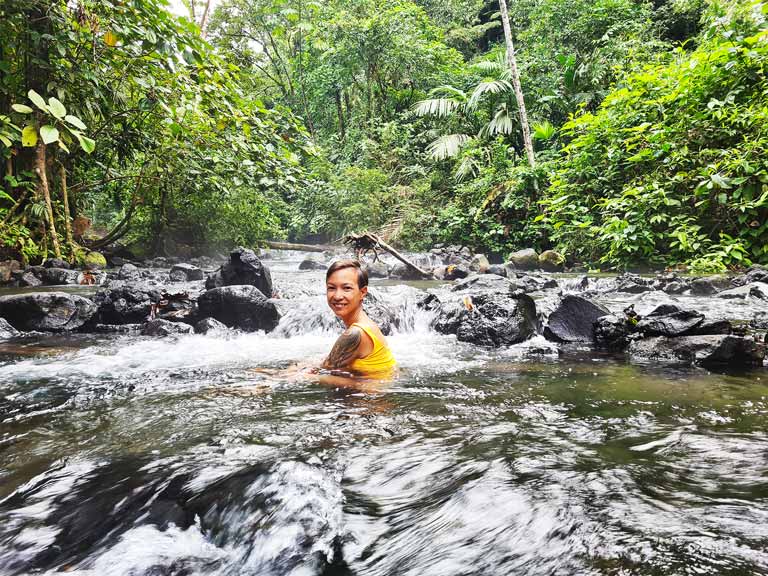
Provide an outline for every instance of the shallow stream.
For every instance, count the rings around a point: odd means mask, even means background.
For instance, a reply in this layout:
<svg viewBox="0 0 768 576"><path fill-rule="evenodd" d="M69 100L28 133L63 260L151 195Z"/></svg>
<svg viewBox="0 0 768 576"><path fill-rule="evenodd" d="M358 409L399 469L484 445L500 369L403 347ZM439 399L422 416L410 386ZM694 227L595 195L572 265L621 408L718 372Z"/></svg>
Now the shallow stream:
<svg viewBox="0 0 768 576"><path fill-rule="evenodd" d="M331 389L309 382L277 378L251 369L280 368L325 355L339 332L322 303L322 272L296 272L300 255L270 262L276 286L296 298L285 303L282 324L272 335L231 333L159 339L133 335L68 335L0 347L0 574L159 575L555 575L768 574L768 370L717 374L702 369L629 363L623 355L600 354L584 347L558 350L541 338L503 350L480 349L430 331L428 317L413 306L414 287L373 284L375 292L400 309L401 328L388 338L402 370L397 380L375 392Z"/></svg>

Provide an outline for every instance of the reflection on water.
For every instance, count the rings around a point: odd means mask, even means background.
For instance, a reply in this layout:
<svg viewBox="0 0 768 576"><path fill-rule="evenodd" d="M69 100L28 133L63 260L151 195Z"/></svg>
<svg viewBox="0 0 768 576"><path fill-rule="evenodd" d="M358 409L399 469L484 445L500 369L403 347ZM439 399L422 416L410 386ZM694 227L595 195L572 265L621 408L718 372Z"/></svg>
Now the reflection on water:
<svg viewBox="0 0 768 576"><path fill-rule="evenodd" d="M762 369L745 374L717 374L702 370L630 365L623 358L573 349L561 356L540 338L502 351L479 350L429 331L423 318L409 308L410 319L389 340L401 367L400 377L378 393L326 388L304 380L283 380L251 368L279 369L328 352L336 332L320 323L303 333L295 327L279 335L237 334L155 339L133 336L98 337L71 336L0 354L0 574L67 573L84 575L283 574L363 575L540 574L747 574L768 573L768 376Z"/></svg>

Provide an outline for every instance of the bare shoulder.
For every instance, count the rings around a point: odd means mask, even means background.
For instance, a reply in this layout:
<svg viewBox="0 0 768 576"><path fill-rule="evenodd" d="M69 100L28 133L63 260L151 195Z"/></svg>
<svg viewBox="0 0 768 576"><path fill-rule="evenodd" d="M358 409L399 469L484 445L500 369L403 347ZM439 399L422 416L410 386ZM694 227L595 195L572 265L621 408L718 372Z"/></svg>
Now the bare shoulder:
<svg viewBox="0 0 768 576"><path fill-rule="evenodd" d="M348 367L358 356L358 350L360 346L364 332L362 329L356 326L351 326L344 331L336 341L331 351L323 364L323 368L338 369Z"/></svg>

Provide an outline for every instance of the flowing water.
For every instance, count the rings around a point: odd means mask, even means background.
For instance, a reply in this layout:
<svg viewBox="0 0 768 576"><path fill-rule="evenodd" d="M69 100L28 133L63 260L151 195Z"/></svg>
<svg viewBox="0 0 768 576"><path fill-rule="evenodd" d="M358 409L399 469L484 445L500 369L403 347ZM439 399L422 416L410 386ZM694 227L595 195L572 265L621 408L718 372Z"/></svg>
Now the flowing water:
<svg viewBox="0 0 768 576"><path fill-rule="evenodd" d="M339 330L323 304L321 272L295 273L297 260L271 262L277 286L295 299L283 301L284 320L272 335L231 333L159 339L126 335L74 335L43 338L0 348L0 574L160 575L377 575L768 574L768 372L762 369L741 374L708 372L703 369L629 363L625 357L572 348L560 353L541 338L503 350L480 349L429 331L429 318L414 306L415 289L404 286L377 286L373 292L399 309L400 327L388 338L402 369L398 379L377 391L340 390L256 371L323 357Z"/></svg>

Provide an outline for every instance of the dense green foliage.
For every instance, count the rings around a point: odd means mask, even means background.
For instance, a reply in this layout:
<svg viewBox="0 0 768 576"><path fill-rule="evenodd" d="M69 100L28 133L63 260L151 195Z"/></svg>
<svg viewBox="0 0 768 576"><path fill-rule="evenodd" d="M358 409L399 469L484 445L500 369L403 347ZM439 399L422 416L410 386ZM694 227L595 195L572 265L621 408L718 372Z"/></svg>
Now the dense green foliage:
<svg viewBox="0 0 768 576"><path fill-rule="evenodd" d="M0 151L5 192L0 198L0 238L7 254L37 260L58 249L74 258L114 240L131 243L133 251L180 253L240 243L255 245L268 238L333 240L350 231L373 230L405 248L425 248L436 242L457 243L500 254L524 247L559 248L570 261L603 267L686 265L698 270L721 270L734 265L768 261L766 133L766 30L764 5L743 0L720 4L715 0L521 0L509 5L518 65L536 151L535 169L526 162L520 123L496 0L220 0L207 23L198 18L205 3L197 1L189 19L172 16L163 0L7 0L0 12L0 92ZM93 220L93 231L83 230L83 215Z"/></svg>

